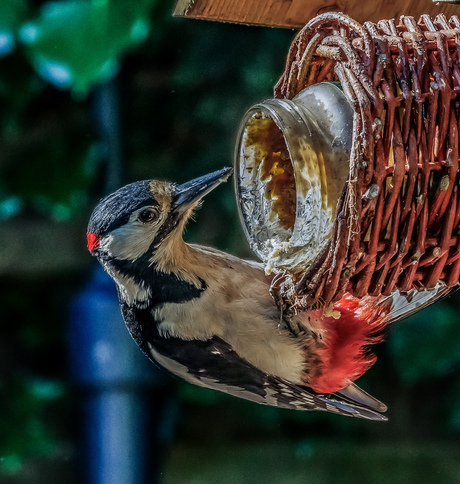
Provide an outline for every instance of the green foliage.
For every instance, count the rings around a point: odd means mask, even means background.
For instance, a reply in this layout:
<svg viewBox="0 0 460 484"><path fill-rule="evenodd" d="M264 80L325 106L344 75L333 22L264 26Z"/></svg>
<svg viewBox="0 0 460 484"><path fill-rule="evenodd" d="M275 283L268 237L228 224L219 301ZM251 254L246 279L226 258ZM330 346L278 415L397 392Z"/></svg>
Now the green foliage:
<svg viewBox="0 0 460 484"><path fill-rule="evenodd" d="M396 325L391 329L389 347L398 373L407 383L411 385L434 378L438 378L449 374L459 369L460 359L460 326L458 322L458 309L454 301L459 302L457 298L430 306L407 320Z"/></svg>
<svg viewBox="0 0 460 484"><path fill-rule="evenodd" d="M61 96L38 80L24 61L23 53L17 51L1 60L0 94L2 101L0 136L4 140L0 176L0 219L14 215L26 207L59 220L73 218L85 205L90 181L94 177L98 154L93 137L89 136L89 120L86 106L77 104L67 95ZM99 84L110 79L119 71L122 55L146 39L152 23L149 16L154 0L144 0L133 2L126 0L63 1L45 3L40 11L34 11L31 6L20 0L6 0L0 3L0 55L10 53L13 49L18 33L26 49L26 55L41 77L58 87L71 89L74 94L81 96ZM54 105L52 110L48 109L49 104Z"/></svg>
<svg viewBox="0 0 460 484"><path fill-rule="evenodd" d="M25 0L3 0L0 3L0 56L9 54L15 48L18 29L26 17L27 9L27 5Z"/></svg>
<svg viewBox="0 0 460 484"><path fill-rule="evenodd" d="M48 407L56 400L62 398L63 390L63 383L54 381L40 380L35 376L26 377L17 375L2 381L3 390L9 398L0 400L0 413L4 417L0 419L0 449L1 453L0 470L6 473L14 473L19 470L25 458L34 455L46 455L55 450L56 446L55 436L46 425L46 415Z"/></svg>
<svg viewBox="0 0 460 484"><path fill-rule="evenodd" d="M146 39L149 29L148 11L154 0L131 1L123 0L76 0L72 1L52 2L45 4L39 17L21 28L21 39L28 48L28 54L34 66L43 78L62 88L71 88L77 94L84 94L97 83L106 82L118 72L120 57L126 50Z"/></svg>

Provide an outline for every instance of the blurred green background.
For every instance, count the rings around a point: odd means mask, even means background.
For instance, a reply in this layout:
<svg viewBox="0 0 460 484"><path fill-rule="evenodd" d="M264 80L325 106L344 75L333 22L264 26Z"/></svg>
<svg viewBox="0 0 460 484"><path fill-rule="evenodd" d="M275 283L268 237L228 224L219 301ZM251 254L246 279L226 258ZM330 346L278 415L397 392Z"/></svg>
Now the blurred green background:
<svg viewBox="0 0 460 484"><path fill-rule="evenodd" d="M120 110L123 183L154 177L180 182L232 164L233 143L238 125L247 107L270 96L273 86L284 68L285 56L296 32L172 18L173 0L122 0L62 1L0 0L0 478L0 483L78 483L82 391L70 375L67 351L69 306L88 280L96 263L86 251L85 228L94 205L114 182L106 162L106 148L95 125L98 97L106 82L115 89ZM144 402L147 407L156 397L175 415L161 440L159 481L167 483L277 483L398 482L460 483L460 346L459 297L454 296L391 328L386 341L377 348L378 362L360 382L363 387L389 405L389 423L376 423L319 413L303 413L264 407L189 385L166 375ZM251 256L238 219L231 182L207 196L205 204L187 230L186 240L211 245L246 258Z"/></svg>

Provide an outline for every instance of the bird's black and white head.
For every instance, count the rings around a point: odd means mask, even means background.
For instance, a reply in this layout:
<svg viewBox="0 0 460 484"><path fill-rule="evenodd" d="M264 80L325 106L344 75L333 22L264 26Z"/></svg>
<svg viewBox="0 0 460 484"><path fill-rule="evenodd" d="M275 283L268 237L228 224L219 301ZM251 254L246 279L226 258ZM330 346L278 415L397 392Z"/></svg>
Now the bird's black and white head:
<svg viewBox="0 0 460 484"><path fill-rule="evenodd" d="M182 241L182 232L187 221L203 197L222 182L227 180L232 172L232 168L225 168L180 185L162 181L148 180L132 183L121 188L101 201L94 211L89 221L87 234L88 248L92 254L96 256L107 270L112 264L131 264L141 263L145 268L160 249L165 253L174 251L175 242Z"/></svg>

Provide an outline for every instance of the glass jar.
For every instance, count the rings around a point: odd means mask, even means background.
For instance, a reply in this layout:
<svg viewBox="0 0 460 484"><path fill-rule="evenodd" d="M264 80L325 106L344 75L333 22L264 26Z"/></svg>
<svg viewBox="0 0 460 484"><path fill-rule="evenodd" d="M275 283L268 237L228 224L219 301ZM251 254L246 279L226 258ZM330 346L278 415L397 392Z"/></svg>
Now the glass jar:
<svg viewBox="0 0 460 484"><path fill-rule="evenodd" d="M256 254L265 264L268 272L274 267L286 269L293 273L304 271L313 261L331 236L337 203L348 177L353 125L353 110L342 91L332 83L319 83L305 89L292 99L269 99L250 108L240 124L234 156L236 193L242 224L251 247Z"/></svg>

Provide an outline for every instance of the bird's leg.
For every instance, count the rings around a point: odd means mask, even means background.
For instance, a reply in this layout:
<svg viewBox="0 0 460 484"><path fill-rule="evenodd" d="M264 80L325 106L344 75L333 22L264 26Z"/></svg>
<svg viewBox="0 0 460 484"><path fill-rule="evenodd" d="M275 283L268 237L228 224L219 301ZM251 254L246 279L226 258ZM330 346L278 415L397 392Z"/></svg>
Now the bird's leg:
<svg viewBox="0 0 460 484"><path fill-rule="evenodd" d="M302 324L299 318L295 318L297 312L295 308L295 304L288 304L282 294L287 294L286 290L286 277L291 277L282 271L277 271L271 283L270 289L270 293L275 303L280 311L280 319L279 326L288 329L294 336L298 336L302 333L305 333L306 329ZM290 287L294 287L292 283Z"/></svg>

